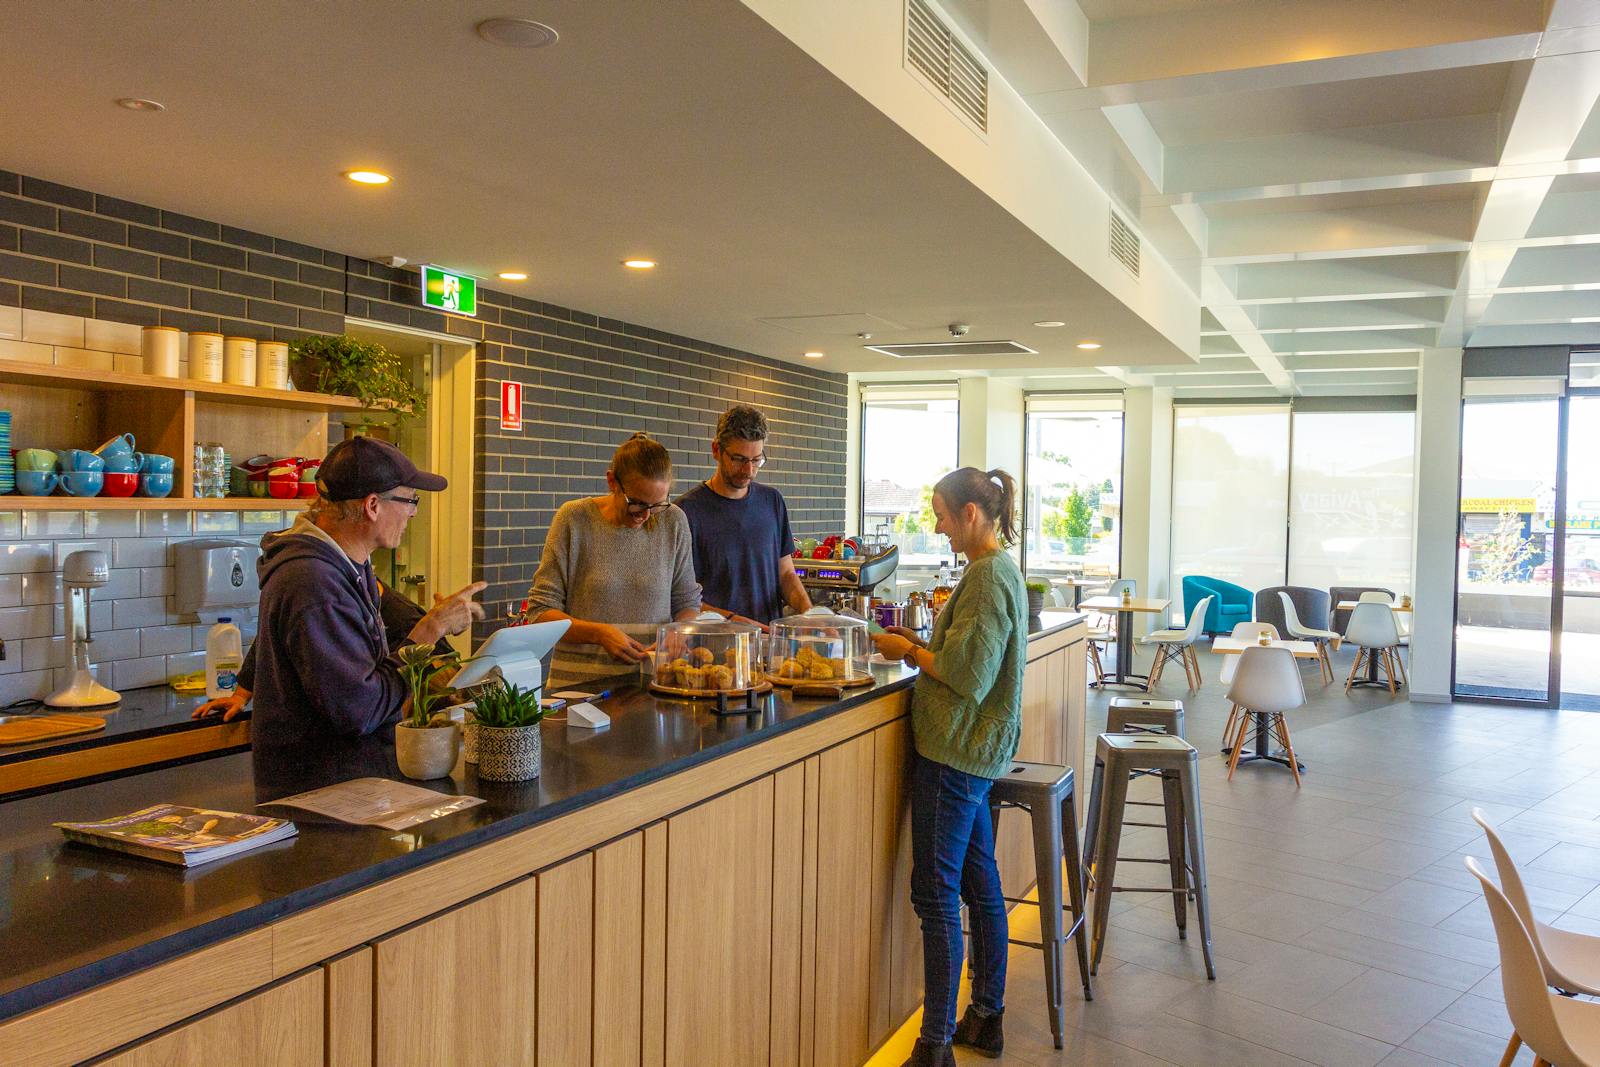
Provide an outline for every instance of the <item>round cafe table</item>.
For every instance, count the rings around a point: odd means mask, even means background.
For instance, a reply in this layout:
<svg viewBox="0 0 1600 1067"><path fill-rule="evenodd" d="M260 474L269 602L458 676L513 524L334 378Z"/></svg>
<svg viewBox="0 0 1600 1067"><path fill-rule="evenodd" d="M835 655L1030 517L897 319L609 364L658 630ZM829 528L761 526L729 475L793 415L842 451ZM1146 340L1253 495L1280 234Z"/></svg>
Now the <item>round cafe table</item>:
<svg viewBox="0 0 1600 1067"><path fill-rule="evenodd" d="M1133 674L1133 620L1136 613L1149 613L1158 614L1166 612L1170 604L1168 599L1134 597L1127 600L1113 596L1097 596L1082 600L1079 606L1082 610L1118 615L1116 668L1113 678L1102 681L1102 685L1128 686L1149 691L1149 676Z"/></svg>

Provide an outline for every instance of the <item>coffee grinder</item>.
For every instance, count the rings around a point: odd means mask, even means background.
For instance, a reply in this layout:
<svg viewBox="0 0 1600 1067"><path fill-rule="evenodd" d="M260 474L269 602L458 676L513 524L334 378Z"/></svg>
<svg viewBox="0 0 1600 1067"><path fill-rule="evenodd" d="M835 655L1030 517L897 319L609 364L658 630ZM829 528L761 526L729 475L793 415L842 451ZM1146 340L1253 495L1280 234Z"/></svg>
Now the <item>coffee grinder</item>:
<svg viewBox="0 0 1600 1067"><path fill-rule="evenodd" d="M92 637L90 618L90 590L105 586L109 581L109 565L105 552L96 550L81 550L70 553L64 560L62 570L65 634L68 644L71 679L65 688L49 696L45 702L48 707L82 709L114 706L120 702L120 694L97 683L88 652Z"/></svg>

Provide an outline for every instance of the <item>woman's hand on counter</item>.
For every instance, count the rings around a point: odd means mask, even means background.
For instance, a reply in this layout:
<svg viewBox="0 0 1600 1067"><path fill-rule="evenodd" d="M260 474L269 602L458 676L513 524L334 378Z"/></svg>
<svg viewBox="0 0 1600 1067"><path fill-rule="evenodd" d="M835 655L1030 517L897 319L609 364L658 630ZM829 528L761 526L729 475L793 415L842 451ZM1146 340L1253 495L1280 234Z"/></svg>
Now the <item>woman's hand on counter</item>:
<svg viewBox="0 0 1600 1067"><path fill-rule="evenodd" d="M884 628L886 633L895 635L904 638L918 648L927 648L927 642L916 631L900 626L891 626Z"/></svg>
<svg viewBox="0 0 1600 1067"><path fill-rule="evenodd" d="M229 696L208 700L193 711L192 718L203 718L221 713L224 722L229 722L244 715L252 693L241 688Z"/></svg>
<svg viewBox="0 0 1600 1067"><path fill-rule="evenodd" d="M872 639L880 655L889 660L902 660L921 644L903 635L886 629L884 632L872 635Z"/></svg>
<svg viewBox="0 0 1600 1067"><path fill-rule="evenodd" d="M627 663L633 664L645 659L646 648L614 625L595 622L594 643L601 645L612 657Z"/></svg>

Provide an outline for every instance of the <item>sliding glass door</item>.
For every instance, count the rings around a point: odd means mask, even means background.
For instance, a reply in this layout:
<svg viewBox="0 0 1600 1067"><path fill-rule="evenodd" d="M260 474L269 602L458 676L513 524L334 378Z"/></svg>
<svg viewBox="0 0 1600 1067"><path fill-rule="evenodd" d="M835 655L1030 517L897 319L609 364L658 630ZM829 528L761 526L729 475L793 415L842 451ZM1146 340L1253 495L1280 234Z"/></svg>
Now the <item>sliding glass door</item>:
<svg viewBox="0 0 1600 1067"><path fill-rule="evenodd" d="M1179 590L1182 576L1194 575L1221 579L1252 590L1284 584L1289 500L1290 413L1289 405L1187 404L1174 407L1171 531L1172 589Z"/></svg>
<svg viewBox="0 0 1600 1067"><path fill-rule="evenodd" d="M1023 566L1030 577L1113 577L1119 574L1123 443L1123 406L1121 393L1085 395L1031 395L1027 398L1023 525Z"/></svg>

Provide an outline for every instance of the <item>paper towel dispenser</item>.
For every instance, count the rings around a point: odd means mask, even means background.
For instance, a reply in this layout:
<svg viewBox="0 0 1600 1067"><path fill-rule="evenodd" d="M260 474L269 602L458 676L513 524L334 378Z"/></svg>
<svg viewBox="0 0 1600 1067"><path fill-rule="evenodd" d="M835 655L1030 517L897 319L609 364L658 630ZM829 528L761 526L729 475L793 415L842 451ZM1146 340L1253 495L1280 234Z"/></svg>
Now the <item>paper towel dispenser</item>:
<svg viewBox="0 0 1600 1067"><path fill-rule="evenodd" d="M201 622L210 623L225 615L243 616L247 611L253 614L259 599L257 562L261 554L259 546L245 541L221 539L203 539L175 543L175 610L180 614L198 616Z"/></svg>

